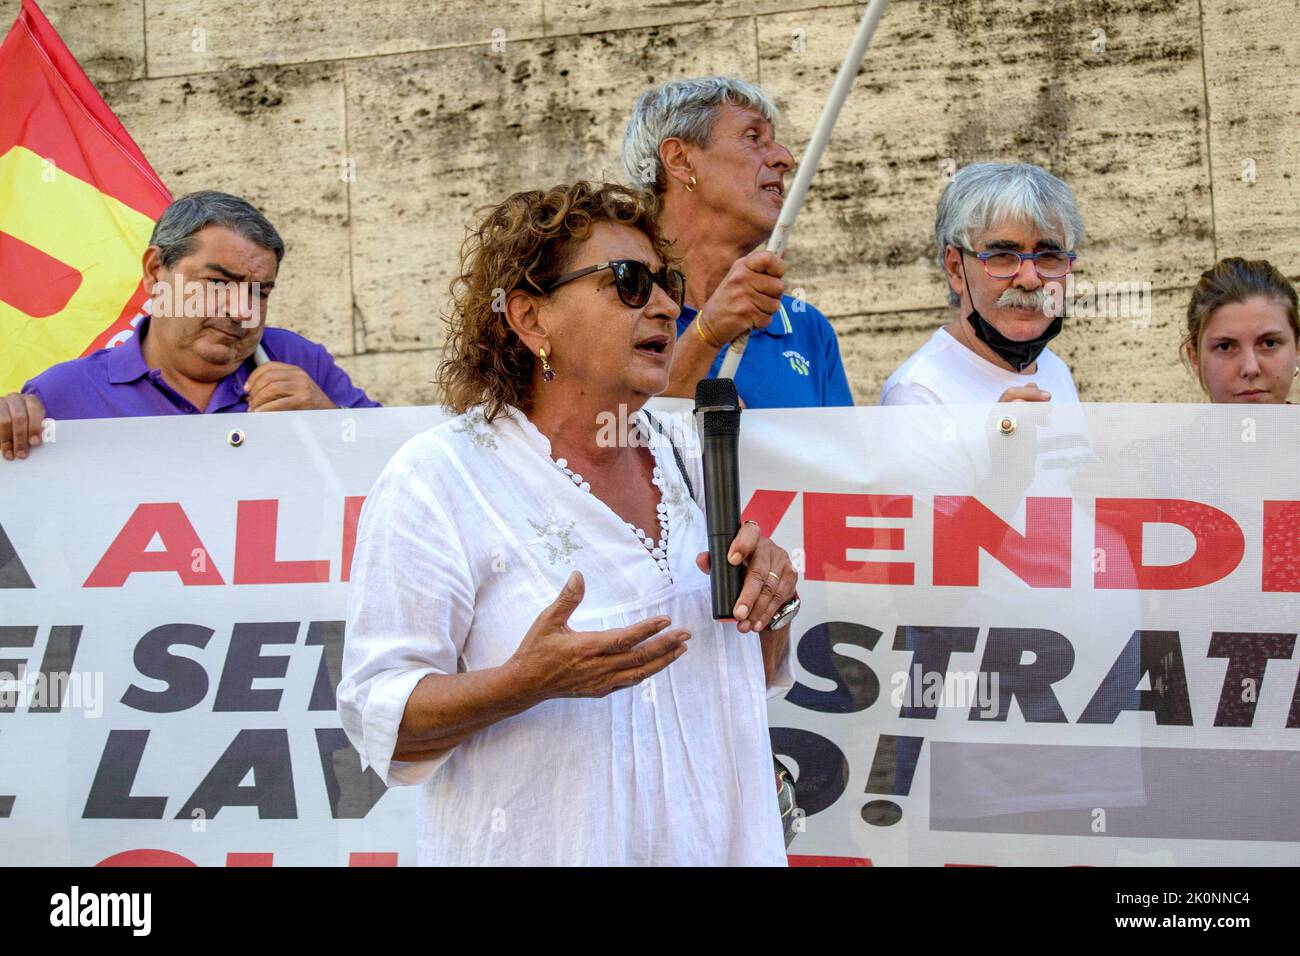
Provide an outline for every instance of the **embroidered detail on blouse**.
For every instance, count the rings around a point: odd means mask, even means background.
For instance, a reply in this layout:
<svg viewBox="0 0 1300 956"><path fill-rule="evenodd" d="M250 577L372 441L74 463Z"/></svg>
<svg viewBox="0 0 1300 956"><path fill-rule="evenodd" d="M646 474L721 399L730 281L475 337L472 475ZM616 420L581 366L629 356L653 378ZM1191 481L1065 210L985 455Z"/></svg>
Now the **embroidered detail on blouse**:
<svg viewBox="0 0 1300 956"><path fill-rule="evenodd" d="M629 529L645 548L663 576L671 583L672 576L667 553L669 533L668 495L665 480L656 459L656 463L653 469L652 483L659 493L660 500L656 505L656 512L660 535L658 540L630 522L624 521L625 526ZM552 464L584 492L591 494L590 484L570 468L565 458L551 459ZM648 446L648 434L646 436Z"/></svg>
<svg viewBox="0 0 1300 956"><path fill-rule="evenodd" d="M582 549L582 545L572 540L574 521L569 521L563 525L553 511L548 511L546 520L543 524L526 518L528 523L539 536L530 540L529 544L540 545L546 549L549 564L554 565L558 561L570 564L574 563L571 556L575 551Z"/></svg>
<svg viewBox="0 0 1300 956"><path fill-rule="evenodd" d="M677 509L683 517L683 525L690 525L693 521L693 514L687 505L688 497L685 489L680 482L673 481L664 495L664 501L669 507Z"/></svg>
<svg viewBox="0 0 1300 956"><path fill-rule="evenodd" d="M451 426L452 430L466 435L475 444L493 450L497 449L497 439L491 425L487 423L481 408L475 408L462 415L459 421L454 422Z"/></svg>

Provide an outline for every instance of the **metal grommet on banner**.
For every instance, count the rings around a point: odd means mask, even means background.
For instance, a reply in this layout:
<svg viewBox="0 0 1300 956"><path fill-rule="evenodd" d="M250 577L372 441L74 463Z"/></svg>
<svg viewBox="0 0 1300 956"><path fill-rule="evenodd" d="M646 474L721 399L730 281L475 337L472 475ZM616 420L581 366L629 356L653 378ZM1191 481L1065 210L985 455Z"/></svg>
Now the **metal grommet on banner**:
<svg viewBox="0 0 1300 956"><path fill-rule="evenodd" d="M1015 419L1008 415L1004 415L998 422L997 426L1000 433L1008 436L1013 434L1017 429L1017 424Z"/></svg>
<svg viewBox="0 0 1300 956"><path fill-rule="evenodd" d="M229 432L227 438L228 444L232 447L239 447L245 442L245 436L242 430L238 429L234 429Z"/></svg>

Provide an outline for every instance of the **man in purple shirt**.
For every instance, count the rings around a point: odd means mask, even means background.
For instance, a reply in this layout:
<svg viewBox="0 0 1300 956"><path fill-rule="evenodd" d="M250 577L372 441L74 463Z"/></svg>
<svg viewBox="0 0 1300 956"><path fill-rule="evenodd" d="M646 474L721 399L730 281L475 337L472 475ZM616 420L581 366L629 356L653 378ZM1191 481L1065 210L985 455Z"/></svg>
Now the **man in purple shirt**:
<svg viewBox="0 0 1300 956"><path fill-rule="evenodd" d="M151 290L151 314L125 344L53 366L24 385L22 392L0 397L0 453L6 459L25 458L31 445L39 445L42 419L73 419L378 406L356 387L323 347L287 330L264 327L265 313L285 246L271 223L247 201L219 192L198 192L174 201L158 220L143 259L145 286Z"/></svg>

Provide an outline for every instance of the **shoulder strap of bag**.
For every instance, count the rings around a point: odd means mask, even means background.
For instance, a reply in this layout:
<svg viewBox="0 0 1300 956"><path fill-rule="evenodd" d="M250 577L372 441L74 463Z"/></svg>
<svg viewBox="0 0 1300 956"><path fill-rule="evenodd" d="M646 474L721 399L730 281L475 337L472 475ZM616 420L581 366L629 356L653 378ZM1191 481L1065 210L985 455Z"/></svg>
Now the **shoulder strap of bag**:
<svg viewBox="0 0 1300 956"><path fill-rule="evenodd" d="M696 498L692 482L685 466L684 461L678 448L661 424L648 410L641 409L652 425L670 444L677 466L686 485L687 491L691 498Z"/></svg>

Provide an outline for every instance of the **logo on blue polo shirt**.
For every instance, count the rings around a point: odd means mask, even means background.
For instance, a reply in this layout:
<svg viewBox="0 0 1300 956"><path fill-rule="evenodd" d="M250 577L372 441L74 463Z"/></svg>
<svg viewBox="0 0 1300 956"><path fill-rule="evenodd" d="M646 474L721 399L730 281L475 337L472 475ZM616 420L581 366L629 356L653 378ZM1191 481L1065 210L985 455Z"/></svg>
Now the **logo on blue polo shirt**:
<svg viewBox="0 0 1300 956"><path fill-rule="evenodd" d="M797 351L793 350L787 350L782 353L788 360L792 369L797 373L804 376L809 376L811 364L807 358Z"/></svg>

